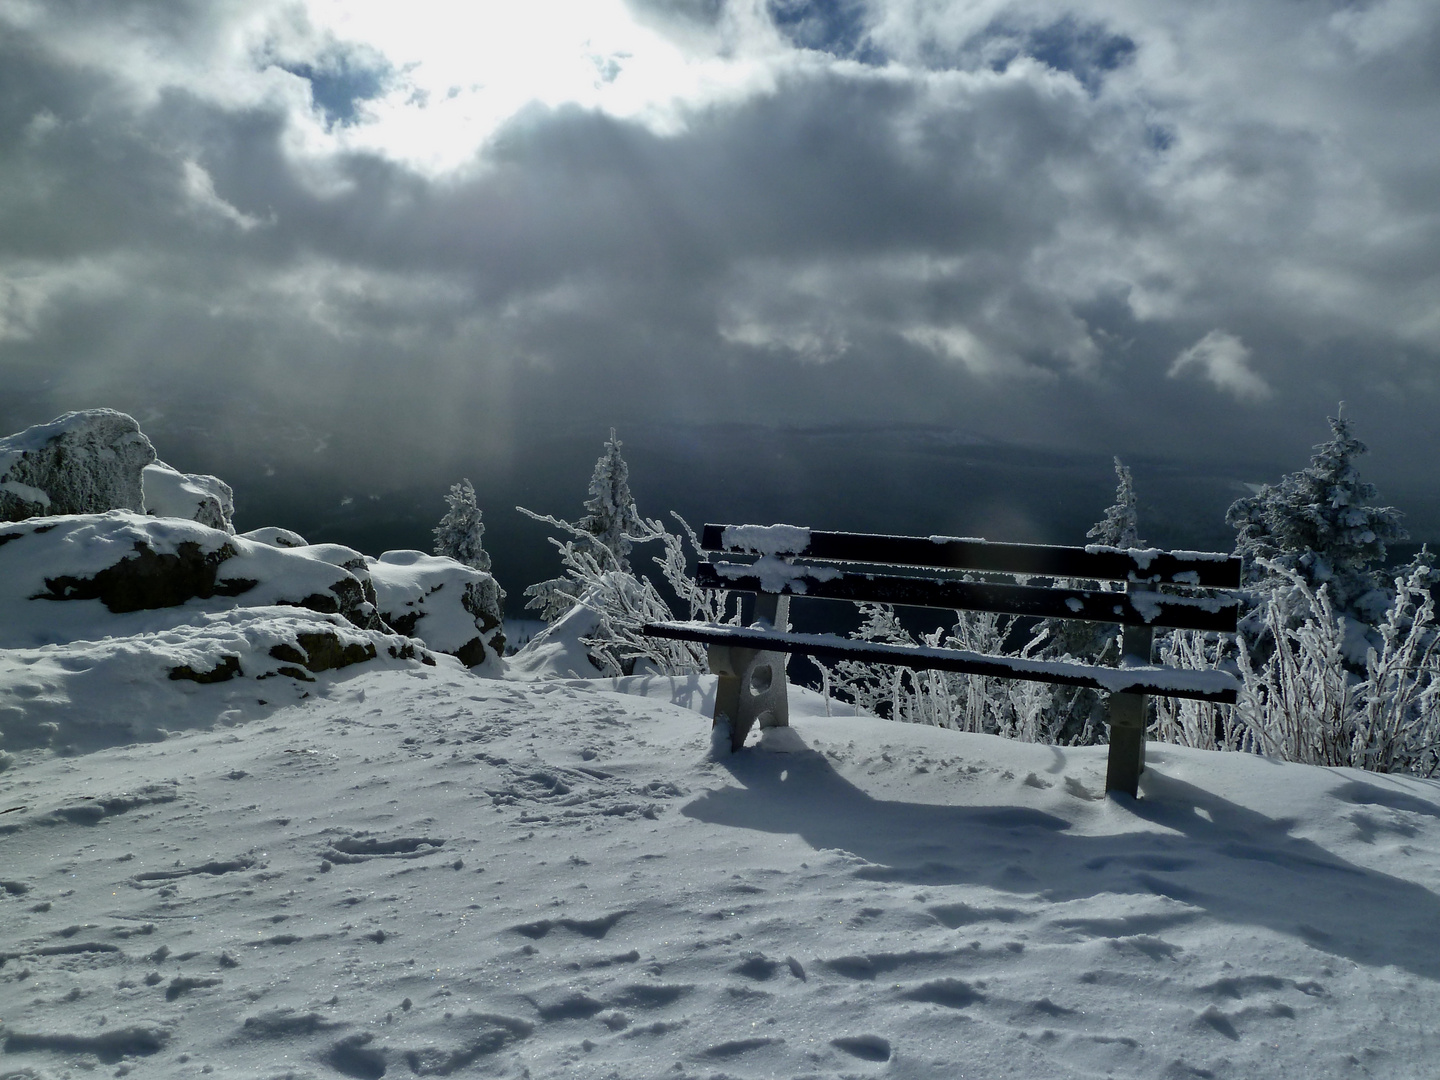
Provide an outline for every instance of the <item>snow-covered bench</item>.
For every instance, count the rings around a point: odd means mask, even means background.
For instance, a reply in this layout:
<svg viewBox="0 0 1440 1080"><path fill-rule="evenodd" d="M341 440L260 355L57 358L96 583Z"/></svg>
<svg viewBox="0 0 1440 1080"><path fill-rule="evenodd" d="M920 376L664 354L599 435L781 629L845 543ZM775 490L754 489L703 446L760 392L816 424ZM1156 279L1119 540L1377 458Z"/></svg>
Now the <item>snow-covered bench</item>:
<svg viewBox="0 0 1440 1080"><path fill-rule="evenodd" d="M740 749L751 726L788 726L783 654L799 653L826 660L849 660L1092 688L1109 693L1110 745L1106 789L1134 794L1144 763L1146 697L1152 694L1234 704L1238 682L1227 672L1183 670L1152 663L1153 632L1156 627L1234 633L1240 600L1230 590L1240 586L1240 558L1219 553L993 543L971 538L894 536L818 531L791 526L707 526L703 529L702 545L712 558L699 564L697 581L704 587L756 593L754 622L748 627L694 622L647 623L649 635L706 643L712 671L719 675L714 721L730 723L732 746ZM795 596L1113 623L1123 625L1121 666L1106 667L1070 661L1026 659L931 647L911 647L789 631L789 600ZM1063 587L1054 580L1123 583L1123 591ZM1036 576L1051 584L1025 583Z"/></svg>

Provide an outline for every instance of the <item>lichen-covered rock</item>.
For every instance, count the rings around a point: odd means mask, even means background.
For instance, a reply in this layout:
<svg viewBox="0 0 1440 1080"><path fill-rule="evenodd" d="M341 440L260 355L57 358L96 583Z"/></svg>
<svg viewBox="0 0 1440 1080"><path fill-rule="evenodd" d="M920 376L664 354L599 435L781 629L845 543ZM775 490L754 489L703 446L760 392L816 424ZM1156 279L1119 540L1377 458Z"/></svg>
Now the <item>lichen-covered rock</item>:
<svg viewBox="0 0 1440 1080"><path fill-rule="evenodd" d="M367 561L380 615L397 632L418 638L429 648L454 655L472 669L492 661L497 665L504 649L503 626L493 613L497 608L498 587L491 575L447 557L428 555L417 550L390 551Z"/></svg>
<svg viewBox="0 0 1440 1080"><path fill-rule="evenodd" d="M96 409L70 413L0 440L0 521L16 521L35 516L101 513L117 509L140 511L144 508L143 470L157 459L155 450L132 417L112 409Z"/></svg>
<svg viewBox="0 0 1440 1080"><path fill-rule="evenodd" d="M163 462L157 461L143 469L144 510L152 516L174 517L197 521L210 527L233 533L233 488L213 475L181 473Z"/></svg>
<svg viewBox="0 0 1440 1080"><path fill-rule="evenodd" d="M17 648L157 630L192 620L199 614L240 607L291 606L343 617L359 629L388 630L378 618L370 584L340 563L365 568L361 554L332 544L289 550L247 540L195 522L115 511L105 514L39 518L0 526L0 648Z"/></svg>

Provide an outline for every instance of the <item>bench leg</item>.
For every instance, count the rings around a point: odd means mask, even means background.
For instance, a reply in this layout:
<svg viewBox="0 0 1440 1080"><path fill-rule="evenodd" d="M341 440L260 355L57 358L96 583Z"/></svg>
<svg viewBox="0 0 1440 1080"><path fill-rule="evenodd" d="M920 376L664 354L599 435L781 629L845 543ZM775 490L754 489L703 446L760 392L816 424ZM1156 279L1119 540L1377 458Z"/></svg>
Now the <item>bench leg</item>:
<svg viewBox="0 0 1440 1080"><path fill-rule="evenodd" d="M1119 693L1111 695L1109 702L1109 745L1105 791L1121 791L1133 797L1137 795L1139 777L1144 768L1147 695Z"/></svg>
<svg viewBox="0 0 1440 1080"><path fill-rule="evenodd" d="M743 747L747 735L758 720L761 728L788 726L788 702L785 673L786 654L745 648L711 645L708 650L710 670L718 676L713 725L728 723L731 731L731 749L737 750Z"/></svg>
<svg viewBox="0 0 1440 1080"><path fill-rule="evenodd" d="M1110 728L1106 791L1122 791L1133 797L1137 795L1139 775L1144 771L1148 700L1145 694L1118 693L1110 696L1108 705ZM1148 665L1152 662L1153 646L1153 629L1148 626L1126 626L1123 631L1121 644L1122 666ZM1130 592L1138 586L1127 584L1126 591Z"/></svg>

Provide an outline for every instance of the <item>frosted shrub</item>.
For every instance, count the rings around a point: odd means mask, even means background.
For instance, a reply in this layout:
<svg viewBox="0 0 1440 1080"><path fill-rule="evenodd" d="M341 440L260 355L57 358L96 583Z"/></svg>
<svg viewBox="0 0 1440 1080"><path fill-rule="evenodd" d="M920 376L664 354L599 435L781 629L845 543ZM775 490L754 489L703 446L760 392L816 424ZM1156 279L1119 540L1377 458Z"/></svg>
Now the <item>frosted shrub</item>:
<svg viewBox="0 0 1440 1080"><path fill-rule="evenodd" d="M521 510L570 534L571 540L550 539L559 551L566 575L546 583L565 611L579 604L596 615L594 630L581 640L604 675L629 675L640 669L669 676L708 672L706 647L700 643L651 637L641 631L646 622L676 620L669 603L650 580L618 565L611 548L590 542L593 534L579 525ZM628 552L636 544L660 542L664 553L653 560L680 601L688 608L688 618L710 622L739 623L739 599L726 591L700 589L688 572L683 538L668 532L658 520L635 516L623 537ZM674 514L694 550L699 553L699 539L679 515Z"/></svg>
<svg viewBox="0 0 1440 1080"><path fill-rule="evenodd" d="M1230 750L1253 749L1253 741L1246 738L1247 729L1237 718L1232 707L1204 701L1167 697L1154 697L1155 717L1149 732L1150 737L1158 741L1208 750ZM1230 670L1234 662L1235 646L1229 638L1198 631L1176 630L1157 637L1157 653L1161 663L1178 668L1194 670Z"/></svg>
<svg viewBox="0 0 1440 1080"><path fill-rule="evenodd" d="M821 665L828 694L832 687L862 710L894 720L972 732L998 734L1024 741L1053 742L1060 735L1052 688L1044 684L931 670L916 671L896 666L839 660L833 667ZM860 604L864 622L852 638L906 646L938 646L995 655L1006 654L1006 642L1017 620L992 613L957 611L955 625L915 637L899 621L891 606L876 604ZM1030 639L1017 655L1031 658L1047 640L1043 631Z"/></svg>
<svg viewBox="0 0 1440 1080"><path fill-rule="evenodd" d="M1395 596L1384 621L1378 628L1383 644L1380 650L1371 649L1367 657L1364 705L1351 746L1352 762L1360 767L1385 772L1406 772L1429 777L1440 771L1440 672L1437 668L1437 633L1434 621L1433 572L1429 565L1419 560L1408 574L1395 578Z"/></svg>
<svg viewBox="0 0 1440 1080"><path fill-rule="evenodd" d="M1275 647L1262 664L1253 664L1243 637L1238 642L1238 658L1243 685L1235 716L1243 726L1242 747L1305 763L1434 776L1440 769L1440 688L1433 598L1429 590L1432 568L1422 559L1395 580L1394 598L1376 630L1382 645L1368 649L1363 677L1346 668L1347 617L1335 610L1326 584L1314 589L1300 574L1268 559L1264 567L1284 584L1267 592L1259 611Z"/></svg>

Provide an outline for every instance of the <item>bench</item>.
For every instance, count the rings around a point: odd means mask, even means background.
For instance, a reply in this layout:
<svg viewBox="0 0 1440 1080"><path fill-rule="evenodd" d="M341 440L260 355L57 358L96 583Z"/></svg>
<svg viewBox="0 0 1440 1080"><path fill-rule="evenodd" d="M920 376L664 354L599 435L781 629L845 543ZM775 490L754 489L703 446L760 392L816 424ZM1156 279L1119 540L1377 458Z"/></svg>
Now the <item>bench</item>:
<svg viewBox="0 0 1440 1080"><path fill-rule="evenodd" d="M817 531L791 526L704 526L701 546L711 557L700 562L696 580L702 587L756 594L751 626L690 622L650 622L643 629L650 636L704 643L717 681L714 724L729 723L732 748L738 750L757 720L761 728L788 726L785 654L1086 687L1108 693L1109 754L1105 789L1135 795L1143 767L1148 695L1159 695L1230 704L1237 700L1238 680L1223 670L1184 670L1152 663L1153 634L1157 627L1234 634L1240 609L1241 559L1220 553L994 543L973 538L915 537ZM1123 626L1120 665L1109 667L1071 661L995 656L940 647L908 646L789 631L789 603L799 597L1114 623ZM1056 581L1123 583L1119 589L1069 587Z"/></svg>

